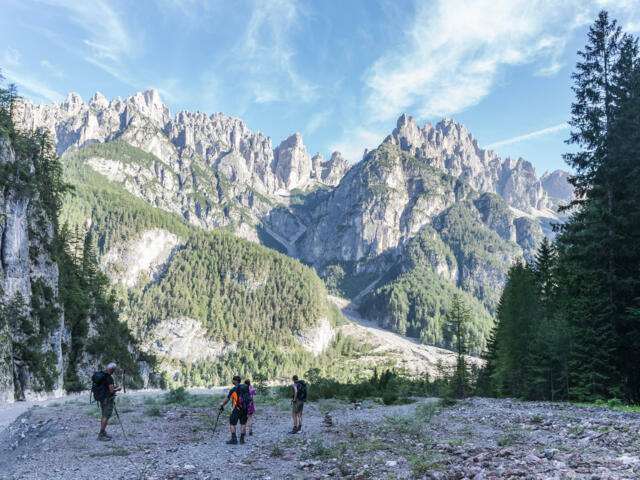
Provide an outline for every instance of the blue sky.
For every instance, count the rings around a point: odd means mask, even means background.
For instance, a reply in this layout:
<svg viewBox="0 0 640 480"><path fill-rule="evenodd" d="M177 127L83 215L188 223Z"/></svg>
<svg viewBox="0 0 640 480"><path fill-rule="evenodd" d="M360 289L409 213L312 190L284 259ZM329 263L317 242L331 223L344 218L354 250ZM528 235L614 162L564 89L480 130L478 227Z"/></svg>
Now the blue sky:
<svg viewBox="0 0 640 480"><path fill-rule="evenodd" d="M360 159L363 149L375 147L393 128L400 113L412 114L421 125L448 116L465 124L483 146L490 146L502 156L521 156L533 162L539 172L565 167L560 155L566 151L567 122L572 98L570 76L577 60L576 51L584 45L586 30L603 7L630 33L640 33L640 9L637 0L552 1L514 0L465 1L459 0L410 1L339 0L236 0L230 1L180 0L4 0L0 22L0 68L7 80L17 84L22 95L37 102L59 102L72 90L87 100L98 90L108 98L123 97L148 88L157 88L174 115L179 110L219 112L242 118L250 128L271 137L274 146L296 130L302 133L307 150L327 156L337 148L352 162Z"/></svg>

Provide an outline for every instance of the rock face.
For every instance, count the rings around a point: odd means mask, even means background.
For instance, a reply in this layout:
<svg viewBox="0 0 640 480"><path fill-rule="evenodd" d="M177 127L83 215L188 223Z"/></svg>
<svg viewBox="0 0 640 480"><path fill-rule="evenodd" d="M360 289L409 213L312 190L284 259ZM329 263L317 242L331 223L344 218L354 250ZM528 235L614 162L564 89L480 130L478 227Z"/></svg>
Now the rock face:
<svg viewBox="0 0 640 480"><path fill-rule="evenodd" d="M235 350L235 346L213 341L208 336L201 323L194 319L188 318L174 318L164 320L154 327L152 336L155 340L144 346L145 350L152 353L163 357L190 362L200 361L213 361L224 354Z"/></svg>
<svg viewBox="0 0 640 480"><path fill-rule="evenodd" d="M108 101L97 92L87 105L77 94L71 93L61 105L37 105L23 101L17 110L18 123L25 129L43 127L51 132L59 155L63 156L92 145L119 141L152 155L144 165L139 162L124 164L121 157L112 149L97 150L88 163L96 170L114 181L123 183L127 190L157 207L180 214L196 225L210 229L224 227L253 240L258 241L255 227L270 208L269 203L280 201L279 195L287 195L293 189L306 189L319 185L335 186L349 167L337 151L328 162L320 156L312 157L307 153L300 134L293 134L273 150L270 139L249 130L241 120L218 113L208 116L201 112L179 112L173 119L155 89L131 96L123 101L119 99Z"/></svg>
<svg viewBox="0 0 640 480"><path fill-rule="evenodd" d="M318 319L318 323L316 327L306 332L299 333L298 340L304 349L318 355L326 350L334 336L335 332L327 318L322 317Z"/></svg>
<svg viewBox="0 0 640 480"><path fill-rule="evenodd" d="M157 280L162 273L163 268L173 254L184 243L174 234L162 229L155 228L144 232L138 239L134 239L127 245L122 248L115 247L101 257L101 269L107 272L112 281L122 284L127 287L131 287L139 283Z"/></svg>
<svg viewBox="0 0 640 480"><path fill-rule="evenodd" d="M568 181L570 174L567 172L560 170L556 170L550 173L546 171L540 179L545 190L548 194L551 200L559 203L568 204L573 198L573 186Z"/></svg>
<svg viewBox="0 0 640 480"><path fill-rule="evenodd" d="M427 159L428 163L468 183L479 192L492 192L501 195L509 205L524 211L543 210L551 206L548 196L536 175L532 164L522 159L500 159L494 151L482 149L464 126L450 119L444 119L433 127L428 123L421 129L412 117L405 114L398 119L396 127L385 141L398 145L402 149L421 159Z"/></svg>
<svg viewBox="0 0 640 480"><path fill-rule="evenodd" d="M53 223L36 200L11 179L7 179L0 193L0 243L1 267L0 272L1 302L6 311L0 313L0 402L34 399L47 393L61 394L63 386L63 339L66 335L62 310L57 301L58 279L58 268L48 251L53 239ZM0 140L0 166L6 168L25 159L17 159L14 151L8 142ZM49 318L46 322L32 311L33 305L48 310Z"/></svg>

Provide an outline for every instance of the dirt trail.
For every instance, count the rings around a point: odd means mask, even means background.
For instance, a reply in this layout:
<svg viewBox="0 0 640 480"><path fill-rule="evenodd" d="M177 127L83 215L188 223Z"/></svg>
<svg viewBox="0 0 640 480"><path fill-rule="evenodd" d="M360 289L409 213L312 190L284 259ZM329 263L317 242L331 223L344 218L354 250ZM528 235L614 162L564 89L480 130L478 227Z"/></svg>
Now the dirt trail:
<svg viewBox="0 0 640 480"><path fill-rule="evenodd" d="M66 396L45 398L40 400L22 401L12 403L0 404L0 433L19 416L33 407L43 407L54 404L73 402L89 402L89 391L82 392L65 395ZM147 390L129 391L126 395L131 397L160 394L162 391L158 389L145 389ZM219 389L190 389L189 392L193 394L211 394L220 393L225 390L221 388Z"/></svg>
<svg viewBox="0 0 640 480"><path fill-rule="evenodd" d="M440 373L437 366L439 362L446 367L450 367L455 364L456 358L453 352L437 347L421 344L418 339L400 335L385 329L370 321L361 317L357 310L357 304L336 296L329 296L330 301L339 307L346 318L354 324L341 327L343 333L357 338L375 346L374 353L384 353L395 360L396 366L400 368L405 368L415 374L427 373L433 378ZM468 357L468 362L480 365L482 361L475 357Z"/></svg>
<svg viewBox="0 0 640 480"><path fill-rule="evenodd" d="M115 417L111 421L108 430L113 437L111 442L96 441L99 422L97 410L75 399L62 405L30 409L0 434L0 479L93 479L97 472L112 471L111 478L128 479L136 478L163 479L310 478L301 471L299 461L313 441L325 437L327 429L325 412L333 412L333 429L347 433L354 422L382 419L387 414L407 414L415 405L353 410L352 405L331 401L306 404L302 433L290 436L291 422L288 400L269 397L266 407L258 398L254 425L255 435L246 437L246 445L227 445L229 406L221 417L216 432L212 434L212 426L217 404L223 396L211 396L209 408L153 404L150 396L119 397L119 411L129 441L125 438Z"/></svg>

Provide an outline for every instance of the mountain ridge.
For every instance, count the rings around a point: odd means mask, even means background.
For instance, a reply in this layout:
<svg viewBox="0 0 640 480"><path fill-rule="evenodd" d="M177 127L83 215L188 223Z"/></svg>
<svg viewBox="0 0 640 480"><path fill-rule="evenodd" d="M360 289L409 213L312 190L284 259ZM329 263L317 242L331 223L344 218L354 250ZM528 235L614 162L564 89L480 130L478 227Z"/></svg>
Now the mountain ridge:
<svg viewBox="0 0 640 480"><path fill-rule="evenodd" d="M288 254L315 268L328 284L330 292L351 297L369 287L369 299L384 304L384 297L406 291L407 281L419 274L436 275L441 293L460 290L477 298L487 310L476 330L483 338L510 263L519 257L531 258L543 233L541 226L556 218L553 203L530 163L522 159L501 159L495 152L481 148L465 126L449 119L419 127L410 115L401 115L394 130L379 147L368 153L363 160L350 166L337 151L328 159L308 153L299 133L292 134L273 149L270 138L248 129L242 120L217 113L179 111L173 118L157 92L152 90L110 101L96 93L87 104L76 94L69 94L59 107L22 102L16 113L25 128L43 127L53 131L64 162L81 162L152 206L180 215L190 223L208 230L222 229ZM407 323L412 334L437 343L442 339L436 334L421 335L422 327L433 331L433 322L424 316L441 317L443 304L426 292L420 297L407 297L411 308L405 312L390 311L377 320L403 333ZM477 246L478 237L487 242L487 248ZM408 247L415 238L420 246ZM567 177L557 176L559 185Z"/></svg>

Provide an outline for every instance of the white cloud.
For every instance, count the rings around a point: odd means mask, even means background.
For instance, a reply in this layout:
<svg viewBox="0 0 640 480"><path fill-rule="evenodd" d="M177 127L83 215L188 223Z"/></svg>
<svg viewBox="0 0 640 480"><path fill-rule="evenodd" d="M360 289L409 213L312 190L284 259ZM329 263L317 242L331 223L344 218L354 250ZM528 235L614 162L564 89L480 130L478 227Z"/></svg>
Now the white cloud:
<svg viewBox="0 0 640 480"><path fill-rule="evenodd" d="M83 43L88 46L94 58L118 61L122 55L130 56L135 50L135 43L126 29L118 12L113 8L113 3L105 0L79 1L75 0L38 0L42 3L63 9L67 11L69 19L84 29L87 38L83 39Z"/></svg>
<svg viewBox="0 0 640 480"><path fill-rule="evenodd" d="M527 0L439 0L433 4L418 3L414 21L405 33L400 44L393 47L369 68L364 77L368 90L367 104L374 120L387 120L410 108L420 118L452 115L478 103L491 92L503 67L539 63L538 75L554 75L562 66L559 59L576 27L592 20L592 16L584 12L593 10L575 0L559 3L553 0L542 0L534 2Z"/></svg>
<svg viewBox="0 0 640 480"><path fill-rule="evenodd" d="M233 48L229 57L225 59L225 65L239 71L242 77L246 77L245 85L248 89L253 101L257 103L267 103L286 100L309 102L317 97L317 86L300 75L293 66L293 59L296 54L295 43L291 37L293 32L300 27L306 14L302 4L294 0L269 0L255 3L245 32L241 36L242 40Z"/></svg>
<svg viewBox="0 0 640 480"><path fill-rule="evenodd" d="M40 80L29 75L19 73L10 69L5 69L3 74L9 82L17 84L19 88L19 93L23 89L33 94L38 99L47 100L45 101L60 103L64 97L61 93L57 92L45 83Z"/></svg>
<svg viewBox="0 0 640 480"><path fill-rule="evenodd" d="M536 131L493 143L484 147L486 149L492 149L501 146L515 143L550 134L561 131L566 130L570 128L566 122L561 124L557 125Z"/></svg>
<svg viewBox="0 0 640 480"><path fill-rule="evenodd" d="M365 147L369 150L377 148L384 139L386 135L382 130L367 129L362 127L356 127L356 128L344 131L342 140L329 146L329 151L340 151L345 159L351 162L356 162L361 160Z"/></svg>

